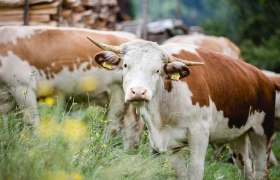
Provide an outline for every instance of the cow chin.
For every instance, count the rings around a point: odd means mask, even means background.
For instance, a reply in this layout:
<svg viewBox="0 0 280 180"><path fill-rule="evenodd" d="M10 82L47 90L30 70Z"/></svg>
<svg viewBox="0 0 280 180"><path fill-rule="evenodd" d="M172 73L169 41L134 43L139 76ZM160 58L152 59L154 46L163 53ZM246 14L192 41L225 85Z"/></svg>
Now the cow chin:
<svg viewBox="0 0 280 180"><path fill-rule="evenodd" d="M144 100L140 99L142 100L131 100L129 101L131 105L132 104L135 108L140 108L144 106L146 101L147 100L142 99Z"/></svg>

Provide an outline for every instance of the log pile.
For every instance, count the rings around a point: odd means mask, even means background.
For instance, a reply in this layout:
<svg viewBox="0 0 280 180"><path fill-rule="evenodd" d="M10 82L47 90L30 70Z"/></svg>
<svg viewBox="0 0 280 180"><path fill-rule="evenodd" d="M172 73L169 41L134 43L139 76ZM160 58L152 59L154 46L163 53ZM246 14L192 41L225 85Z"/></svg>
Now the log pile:
<svg viewBox="0 0 280 180"><path fill-rule="evenodd" d="M49 0L29 0L29 4L30 4L28 16L29 18L29 24L32 25L56 25L57 22L53 20L52 16L56 15L58 11L57 12L58 9L59 1ZM24 0L0 0L0 25L21 25L23 24L24 14Z"/></svg>
<svg viewBox="0 0 280 180"><path fill-rule="evenodd" d="M118 5L117 0L28 0L29 5L28 12L28 25L41 25L62 26L81 27L94 29L98 29L115 30L116 26L116 19L119 9ZM0 0L0 25L24 25L25 0Z"/></svg>

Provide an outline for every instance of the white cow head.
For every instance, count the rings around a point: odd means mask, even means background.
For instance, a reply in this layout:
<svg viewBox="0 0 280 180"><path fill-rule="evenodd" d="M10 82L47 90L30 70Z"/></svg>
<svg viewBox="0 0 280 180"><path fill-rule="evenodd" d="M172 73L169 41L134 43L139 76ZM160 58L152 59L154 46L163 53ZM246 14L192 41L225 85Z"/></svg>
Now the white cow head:
<svg viewBox="0 0 280 180"><path fill-rule="evenodd" d="M107 45L95 41L89 38L92 42L104 50L96 55L95 58L96 62L105 68L110 70L117 69L122 69L123 84L123 88L125 93L125 101L128 102L137 107L143 106L145 101L148 102L152 99L157 87L159 80L161 79L178 80L185 77L189 75L190 73L188 66L195 65L200 65L204 63L194 62L183 60L170 56L157 44L153 42L141 40L136 40L125 43L119 46L115 46Z"/></svg>

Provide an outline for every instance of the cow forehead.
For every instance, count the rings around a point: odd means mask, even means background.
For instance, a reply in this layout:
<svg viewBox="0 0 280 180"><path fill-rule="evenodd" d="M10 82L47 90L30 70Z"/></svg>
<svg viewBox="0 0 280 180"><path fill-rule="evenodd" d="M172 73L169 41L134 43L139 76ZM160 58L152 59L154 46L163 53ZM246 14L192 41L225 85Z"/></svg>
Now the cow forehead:
<svg viewBox="0 0 280 180"><path fill-rule="evenodd" d="M156 61L157 60L161 60L158 62L167 62L168 56L166 52L156 43L148 41L138 40L134 41L133 41L123 44L122 47L121 47L124 53L123 59L125 60L123 61L127 61L139 64L141 64L145 62L149 62L151 63Z"/></svg>

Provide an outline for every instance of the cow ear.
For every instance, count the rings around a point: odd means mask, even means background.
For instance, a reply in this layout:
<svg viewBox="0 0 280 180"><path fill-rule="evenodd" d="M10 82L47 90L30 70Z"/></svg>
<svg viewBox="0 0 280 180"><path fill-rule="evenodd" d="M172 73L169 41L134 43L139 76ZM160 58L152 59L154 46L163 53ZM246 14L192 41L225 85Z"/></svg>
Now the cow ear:
<svg viewBox="0 0 280 180"><path fill-rule="evenodd" d="M164 65L164 71L166 75L166 78L172 80L178 80L186 77L190 74L190 70L189 69L185 64L178 62L170 62L172 63L168 63Z"/></svg>
<svg viewBox="0 0 280 180"><path fill-rule="evenodd" d="M105 68L109 70L112 70L116 68L119 64L121 59L118 55L113 52L109 51L104 51L97 53L95 56L95 61L100 65Z"/></svg>

